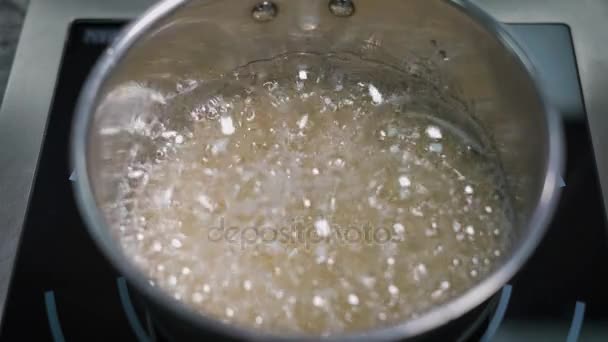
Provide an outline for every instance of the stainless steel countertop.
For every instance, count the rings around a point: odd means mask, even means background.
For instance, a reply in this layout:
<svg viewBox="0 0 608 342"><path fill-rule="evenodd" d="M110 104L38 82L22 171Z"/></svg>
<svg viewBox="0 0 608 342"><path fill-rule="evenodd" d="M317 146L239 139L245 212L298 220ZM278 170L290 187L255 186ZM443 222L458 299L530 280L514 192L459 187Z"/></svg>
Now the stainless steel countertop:
<svg viewBox="0 0 608 342"><path fill-rule="evenodd" d="M2 103L2 98L11 68L13 57L18 41L19 36L25 13L25 7L22 7L24 4L14 2L13 0L0 0L0 108Z"/></svg>
<svg viewBox="0 0 608 342"><path fill-rule="evenodd" d="M24 24L0 114L0 316L1 320L16 252L31 190L64 46L70 23L76 19L133 19L155 0L88 0L32 0ZM473 0L501 21L509 23L563 23L569 26L572 33L588 120L602 187L605 207L608 214L608 154L605 150L608 144L608 34L608 0Z"/></svg>

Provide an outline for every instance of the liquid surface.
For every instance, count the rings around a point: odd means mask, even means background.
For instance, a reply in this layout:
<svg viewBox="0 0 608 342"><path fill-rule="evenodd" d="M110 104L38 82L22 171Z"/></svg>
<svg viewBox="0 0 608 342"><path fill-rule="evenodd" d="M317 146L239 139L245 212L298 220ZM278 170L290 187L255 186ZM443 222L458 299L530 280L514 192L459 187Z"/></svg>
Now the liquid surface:
<svg viewBox="0 0 608 342"><path fill-rule="evenodd" d="M408 75L375 65L321 56L284 56L278 60L256 62L207 84L194 80L179 83L177 92L158 101L160 110L171 120L138 121L136 117L127 130L105 132L135 136L155 152L148 157L136 157L125 167L118 199L104 207L122 247L157 285L202 313L228 322L276 333L338 334L388 326L419 316L433 307L456 297L487 276L508 246L510 227L507 202L503 198L498 168L490 154L461 132L414 103L420 98L412 98L423 84L408 81ZM123 91L142 90L142 85L128 84Z"/></svg>

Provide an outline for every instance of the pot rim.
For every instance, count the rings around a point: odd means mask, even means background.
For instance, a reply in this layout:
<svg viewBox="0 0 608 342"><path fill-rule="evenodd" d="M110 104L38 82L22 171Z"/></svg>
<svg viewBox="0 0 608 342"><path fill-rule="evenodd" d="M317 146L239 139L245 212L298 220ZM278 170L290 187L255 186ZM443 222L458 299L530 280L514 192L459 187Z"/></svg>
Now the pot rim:
<svg viewBox="0 0 608 342"><path fill-rule="evenodd" d="M119 272L124 275L134 287L157 305L168 309L171 313L192 325L231 337L252 340L279 340L298 341L319 339L317 335L282 335L268 334L254 329L225 324L219 320L198 313L156 286L150 286L148 279L125 255L112 237L94 198L87 170L87 141L89 129L98 93L110 74L129 50L155 23L171 14L190 0L165 0L153 6L140 17L128 25L99 59L88 78L78 100L72 129L70 159L76 175L76 180L73 185L77 204L90 234L104 255ZM543 91L538 74L528 57L503 26L469 0L443 0L466 14L489 33L496 37L508 53L515 57L528 73L543 106L548 132L548 152L545 175L540 196L528 223L529 229L528 236L515 247L509 259L484 279L461 295L426 312L418 317L392 326L353 333L331 335L322 339L330 341L344 341L393 340L419 336L458 318L487 300L512 278L530 256L540 242L547 229L558 202L560 190L559 184L564 162L562 124L559 114L549 102Z"/></svg>

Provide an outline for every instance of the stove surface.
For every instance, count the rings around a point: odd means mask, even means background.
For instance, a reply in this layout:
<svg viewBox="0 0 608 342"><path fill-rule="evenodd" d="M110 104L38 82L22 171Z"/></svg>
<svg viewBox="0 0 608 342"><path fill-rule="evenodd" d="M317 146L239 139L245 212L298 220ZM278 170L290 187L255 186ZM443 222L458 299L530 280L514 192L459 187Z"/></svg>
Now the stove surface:
<svg viewBox="0 0 608 342"><path fill-rule="evenodd" d="M0 341L126 340L145 341L154 339L154 330L145 314L133 306L125 281L101 255L89 237L75 205L70 182L71 170L68 164L68 140L75 100L92 65L123 24L147 5L150 1L134 1L127 5L98 4L89 7L76 15L62 14L39 1L34 1L28 15L4 106L0 114L0 163L9 167L0 171L0 225L4 238L0 244ZM567 141L568 163L564 177L565 185L559 207L547 235L530 261L512 282L502 290L497 310L479 334L483 341L535 341L539 340L608 341L608 244L607 227L600 177L604 160L595 148L602 139L593 133L603 127L590 112L602 101L585 96L585 82L575 31L561 21L529 21L523 23L510 12L500 12L501 6L497 1L477 1L496 11L499 18L520 24L508 26L536 65L552 99L562 112ZM69 36L44 42L33 36L44 29L34 22L46 10L52 10L45 17L64 18L65 22L46 28L50 32L62 26ZM23 71L27 63L32 63L42 56L28 56L35 41L50 49L46 65L58 62L54 70L42 70L42 65L28 64L32 69L41 68L38 78ZM15 169L22 172L21 177L10 179ZM70 17L82 18L71 25ZM18 112L20 120L12 121ZM60 0L68 4L76 0ZM64 47L57 43L66 40Z"/></svg>

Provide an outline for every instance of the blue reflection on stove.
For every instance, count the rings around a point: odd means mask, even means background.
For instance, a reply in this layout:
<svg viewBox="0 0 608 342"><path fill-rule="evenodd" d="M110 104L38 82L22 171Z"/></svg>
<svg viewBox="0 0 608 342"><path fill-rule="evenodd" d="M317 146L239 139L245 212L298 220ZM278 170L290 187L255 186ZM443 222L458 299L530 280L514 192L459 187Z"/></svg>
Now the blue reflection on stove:
<svg viewBox="0 0 608 342"><path fill-rule="evenodd" d="M585 309L585 303L576 301L576 304L572 322L567 338L566 342L574 342L578 341L584 317Z"/></svg>
<svg viewBox="0 0 608 342"><path fill-rule="evenodd" d="M54 291L47 291L44 296L45 298L45 304L47 315L47 317L52 336L54 342L63 342L65 341L58 316L57 311L55 300Z"/></svg>
<svg viewBox="0 0 608 342"><path fill-rule="evenodd" d="M127 317L127 319L136 337L139 342L152 342L143 328L142 324L138 318L130 298L127 286L126 281L122 276L117 279L117 285L120 298L123 309Z"/></svg>
<svg viewBox="0 0 608 342"><path fill-rule="evenodd" d="M490 342L496 333L504 317L510 298L512 290L512 285L505 285L502 290L497 308L490 322L486 331L480 340L480 342Z"/></svg>

